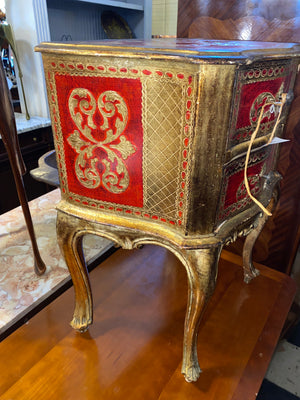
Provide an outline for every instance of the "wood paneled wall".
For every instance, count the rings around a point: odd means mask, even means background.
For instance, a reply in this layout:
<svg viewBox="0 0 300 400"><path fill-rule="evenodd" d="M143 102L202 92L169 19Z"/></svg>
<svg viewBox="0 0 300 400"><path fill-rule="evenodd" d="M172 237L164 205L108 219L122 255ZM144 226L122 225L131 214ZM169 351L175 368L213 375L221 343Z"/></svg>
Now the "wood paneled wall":
<svg viewBox="0 0 300 400"><path fill-rule="evenodd" d="M296 0L212 0L178 0L178 20L177 37L188 37L188 29L191 24L197 17L204 16L214 17L221 20L232 19L236 20L243 17L250 16L255 16L264 18L270 21L274 19L278 19L282 21L298 17L300 17L300 3Z"/></svg>

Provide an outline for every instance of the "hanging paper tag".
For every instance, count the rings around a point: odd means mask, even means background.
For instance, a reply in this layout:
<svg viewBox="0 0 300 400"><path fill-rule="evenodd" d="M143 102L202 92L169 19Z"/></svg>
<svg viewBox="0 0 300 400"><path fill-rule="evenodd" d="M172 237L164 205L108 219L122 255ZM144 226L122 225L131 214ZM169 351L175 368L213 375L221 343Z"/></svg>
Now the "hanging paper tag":
<svg viewBox="0 0 300 400"><path fill-rule="evenodd" d="M291 141L289 139L285 139L277 137L274 137L270 143L265 144L265 146L273 145L278 144L279 144Z"/></svg>

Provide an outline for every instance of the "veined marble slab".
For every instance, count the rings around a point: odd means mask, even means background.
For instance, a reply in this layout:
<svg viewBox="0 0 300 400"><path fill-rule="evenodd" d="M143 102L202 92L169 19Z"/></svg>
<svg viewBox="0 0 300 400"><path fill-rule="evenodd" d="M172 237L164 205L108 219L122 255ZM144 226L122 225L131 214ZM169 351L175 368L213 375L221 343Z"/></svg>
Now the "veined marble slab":
<svg viewBox="0 0 300 400"><path fill-rule="evenodd" d="M15 117L17 129L17 133L19 134L25 132L30 131L41 128L50 126L52 121L48 118L39 117L35 116L31 116L29 120L26 119L26 115L22 113L15 113Z"/></svg>
<svg viewBox="0 0 300 400"><path fill-rule="evenodd" d="M60 199L60 190L57 189L29 203L38 245L42 257L47 267L45 274L41 276L37 276L34 271L34 261L31 244L21 207L0 215L0 334L2 333L70 279L69 273L59 248L56 237L56 212L55 207ZM96 236L88 235L84 238L84 247L86 259L91 260L99 256L112 247L112 242Z"/></svg>

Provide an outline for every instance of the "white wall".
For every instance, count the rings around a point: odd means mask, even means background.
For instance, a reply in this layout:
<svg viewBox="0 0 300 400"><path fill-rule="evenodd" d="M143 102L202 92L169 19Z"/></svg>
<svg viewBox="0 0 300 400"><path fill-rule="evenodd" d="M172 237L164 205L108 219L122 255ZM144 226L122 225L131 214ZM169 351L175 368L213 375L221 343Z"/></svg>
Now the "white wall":
<svg viewBox="0 0 300 400"><path fill-rule="evenodd" d="M5 11L5 0L0 0L0 8L4 13Z"/></svg>
<svg viewBox="0 0 300 400"><path fill-rule="evenodd" d="M178 4L178 0L152 0L152 35L172 36L176 36L177 32L177 26Z"/></svg>
<svg viewBox="0 0 300 400"><path fill-rule="evenodd" d="M37 2L42 9L37 12L43 11L43 6L47 2L44 0L6 0L6 9L7 21L12 27L14 34L19 60L23 74L23 81L29 114L33 116L45 117L46 119L49 115L48 110L48 106L45 89L44 76L40 54L34 52L34 48L41 40L48 39L41 37L47 35L47 27L43 27L46 31L41 33L41 30L37 27L35 14L33 4ZM19 81L18 84L22 112L25 112L24 103Z"/></svg>
<svg viewBox="0 0 300 400"><path fill-rule="evenodd" d="M47 99L41 57L40 53L34 53L34 47L42 41L50 40L50 36L46 3L46 0L6 0L5 4L6 8L7 22L11 24L14 32L19 59L24 77L23 80L25 92L29 113L33 116L47 117L49 116ZM152 35L167 35L176 36L177 28L177 18L178 0L152 0ZM19 89L22 113L25 110L21 90ZM146 6L151 10L151 0L146 0ZM20 84L18 81L18 86L20 89Z"/></svg>

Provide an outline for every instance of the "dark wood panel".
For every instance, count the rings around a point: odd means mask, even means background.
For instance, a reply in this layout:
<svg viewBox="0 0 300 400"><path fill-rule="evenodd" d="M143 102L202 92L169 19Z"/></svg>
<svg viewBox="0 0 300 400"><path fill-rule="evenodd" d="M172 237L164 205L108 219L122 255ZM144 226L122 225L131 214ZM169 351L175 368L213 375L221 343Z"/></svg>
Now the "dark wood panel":
<svg viewBox="0 0 300 400"><path fill-rule="evenodd" d="M275 0L270 2L259 0L252 0L248 1L244 0L178 0L178 18L177 37L188 37L188 30L190 26L196 18L204 16L212 17L221 20L231 19L235 20L247 16L261 17L270 21L276 19L280 21L291 19L299 16L299 8L297 0L292 0L288 2L281 0Z"/></svg>
<svg viewBox="0 0 300 400"><path fill-rule="evenodd" d="M22 133L18 137L22 154L27 170L27 171L23 178L27 196L29 201L46 193L55 188L35 180L30 176L29 171L37 167L38 165L38 159L49 150L53 149L53 140L51 127L50 127ZM0 179L2 184L5 189L0 199L0 214L8 211L20 205L14 180L12 171L4 145L0 138Z"/></svg>
<svg viewBox="0 0 300 400"><path fill-rule="evenodd" d="M268 20L259 16L247 16L236 19L229 18L231 19L220 20L220 19L208 16L203 16L195 18L188 29L188 37L193 38L217 39L232 40L246 40L263 41L286 42L298 42L300 39L300 22L298 18L294 18L282 21L278 19Z"/></svg>
<svg viewBox="0 0 300 400"><path fill-rule="evenodd" d="M166 250L155 246L146 246L139 250L131 251L119 250L91 273L95 307L94 323L86 333L80 334L72 330L68 324L73 308L73 288L68 290L28 322L0 343L0 364L1 368L0 399L44 399L91 399L141 399L145 400L186 399L251 400L255 399L295 292L295 285L291 278L275 271L259 265L262 274L248 285L244 283L240 257L226 252L222 253L216 290L210 302L200 328L198 345L200 361L203 371L198 382L191 384L186 383L180 372L182 353L183 325L186 304L187 280L184 268L176 258Z"/></svg>

